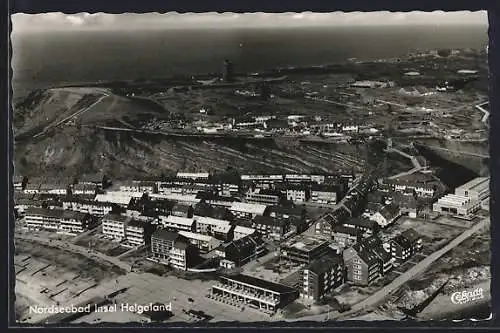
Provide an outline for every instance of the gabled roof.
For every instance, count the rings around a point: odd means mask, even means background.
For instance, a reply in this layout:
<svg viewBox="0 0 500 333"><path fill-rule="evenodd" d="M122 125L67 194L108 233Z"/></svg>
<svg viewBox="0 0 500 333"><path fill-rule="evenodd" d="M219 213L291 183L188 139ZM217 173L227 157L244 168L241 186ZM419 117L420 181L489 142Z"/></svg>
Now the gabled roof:
<svg viewBox="0 0 500 333"><path fill-rule="evenodd" d="M265 216L256 216L253 220L253 221L255 224L264 225L277 226L281 226L284 222L284 220L280 219L275 219L271 217Z"/></svg>
<svg viewBox="0 0 500 333"><path fill-rule="evenodd" d="M331 268L335 267L342 264L343 261L339 255L333 254L330 252L326 254L317 259L316 259L309 264L308 269L318 275L320 275L326 272L331 270Z"/></svg>
<svg viewBox="0 0 500 333"><path fill-rule="evenodd" d="M174 241L178 239L179 235L178 233L169 231L165 229L158 229L153 232L152 237L162 239L168 241Z"/></svg>
<svg viewBox="0 0 500 333"><path fill-rule="evenodd" d="M333 228L333 233L337 233L350 235L352 236L361 237L362 233L362 231L358 229L350 228L343 225L334 225Z"/></svg>
<svg viewBox="0 0 500 333"><path fill-rule="evenodd" d="M281 214L294 215L301 216L304 210L302 207L294 206L293 207L289 206L281 206L275 205L269 207L269 212L272 213L277 213Z"/></svg>
<svg viewBox="0 0 500 333"><path fill-rule="evenodd" d="M421 239L421 235L417 233L414 229L410 228L402 232L401 235L413 243L420 239Z"/></svg>
<svg viewBox="0 0 500 333"><path fill-rule="evenodd" d="M372 230L376 229L378 225L375 221L364 218L352 218L348 220L344 222L343 221L343 225L351 224L352 225L361 227L366 228L372 229Z"/></svg>
<svg viewBox="0 0 500 333"><path fill-rule="evenodd" d="M395 217L399 214L400 210L399 206L393 203L390 204L386 205L379 211L379 212L383 217L389 220Z"/></svg>

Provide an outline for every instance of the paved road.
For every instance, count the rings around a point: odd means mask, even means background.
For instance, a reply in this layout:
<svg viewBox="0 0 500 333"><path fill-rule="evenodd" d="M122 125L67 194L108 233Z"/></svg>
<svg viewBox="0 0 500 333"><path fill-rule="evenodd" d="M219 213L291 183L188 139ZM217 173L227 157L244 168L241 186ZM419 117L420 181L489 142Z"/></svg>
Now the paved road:
<svg viewBox="0 0 500 333"><path fill-rule="evenodd" d="M427 145L428 148L435 149L439 150L446 151L460 155L467 155L477 157L485 158L489 158L489 155L487 154L480 154L472 153L464 151L458 151L440 147Z"/></svg>
<svg viewBox="0 0 500 333"><path fill-rule="evenodd" d="M29 241L33 241L55 247L59 247L66 250L83 255L93 260L98 259L106 261L119 267L129 272L131 271L131 265L128 264L114 257L112 257L96 251L88 252L89 250L85 247L80 246L73 244L69 241L50 240L45 238L40 237L31 235L22 235L18 234L14 237L20 239Z"/></svg>
<svg viewBox="0 0 500 333"><path fill-rule="evenodd" d="M474 106L479 110L484 113L482 120L483 123L486 123L489 117L490 112L483 108L482 106L488 103L489 102L486 102L479 105Z"/></svg>
<svg viewBox="0 0 500 333"><path fill-rule="evenodd" d="M61 124L69 120L74 117L76 117L80 115L89 110L97 104L101 102L103 98L109 97L109 94L105 93L102 94L104 95L100 97L97 101L93 103L89 106L77 111L74 113L66 117L55 124L52 124L48 126L41 132L33 136L33 138L36 138L46 133L48 129L59 126Z"/></svg>
<svg viewBox="0 0 500 333"><path fill-rule="evenodd" d="M465 231L442 248L427 256L421 261L410 269L399 276L389 284L359 303L352 305L351 310L341 314L337 312L331 312L329 315L330 319L339 319L348 315L351 315L358 311L369 308L386 299L390 294L428 268L430 265L478 231L490 223L490 217L484 219ZM298 318L288 321L326 321L328 314L320 314Z"/></svg>

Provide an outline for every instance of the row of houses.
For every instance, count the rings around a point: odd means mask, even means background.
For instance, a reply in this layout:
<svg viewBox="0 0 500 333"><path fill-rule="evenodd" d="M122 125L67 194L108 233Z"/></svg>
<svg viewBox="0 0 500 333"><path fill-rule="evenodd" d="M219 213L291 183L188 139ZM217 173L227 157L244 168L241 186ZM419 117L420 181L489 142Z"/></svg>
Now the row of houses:
<svg viewBox="0 0 500 333"><path fill-rule="evenodd" d="M29 230L51 230L61 234L76 235L96 227L98 221L91 215L78 212L69 211L58 209L53 209L30 207L25 211L25 227Z"/></svg>

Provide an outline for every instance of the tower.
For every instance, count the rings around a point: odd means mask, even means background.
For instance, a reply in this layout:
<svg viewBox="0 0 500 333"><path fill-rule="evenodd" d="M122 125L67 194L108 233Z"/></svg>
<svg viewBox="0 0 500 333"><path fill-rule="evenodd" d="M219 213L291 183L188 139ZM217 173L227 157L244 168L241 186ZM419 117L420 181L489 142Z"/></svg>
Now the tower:
<svg viewBox="0 0 500 333"><path fill-rule="evenodd" d="M233 66L231 62L227 59L224 60L223 77L223 81L226 82L232 82L233 80Z"/></svg>

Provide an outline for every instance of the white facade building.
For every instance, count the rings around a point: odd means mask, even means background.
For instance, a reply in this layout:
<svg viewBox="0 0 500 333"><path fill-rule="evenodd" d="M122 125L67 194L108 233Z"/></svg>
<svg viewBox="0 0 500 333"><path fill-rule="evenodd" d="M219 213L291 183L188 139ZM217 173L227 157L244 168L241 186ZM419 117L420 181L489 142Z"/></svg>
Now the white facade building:
<svg viewBox="0 0 500 333"><path fill-rule="evenodd" d="M453 194L449 194L437 200L439 201L433 204L433 211L441 213L453 215L463 217L468 217L479 210L481 206L480 201L473 199L469 197Z"/></svg>
<svg viewBox="0 0 500 333"><path fill-rule="evenodd" d="M166 217L164 216L159 216L160 223L166 228L174 229L180 231L191 231L195 230L195 220L192 218L180 217L172 215L170 215Z"/></svg>

